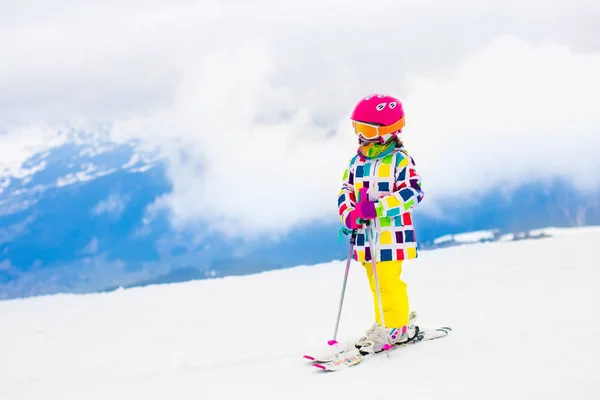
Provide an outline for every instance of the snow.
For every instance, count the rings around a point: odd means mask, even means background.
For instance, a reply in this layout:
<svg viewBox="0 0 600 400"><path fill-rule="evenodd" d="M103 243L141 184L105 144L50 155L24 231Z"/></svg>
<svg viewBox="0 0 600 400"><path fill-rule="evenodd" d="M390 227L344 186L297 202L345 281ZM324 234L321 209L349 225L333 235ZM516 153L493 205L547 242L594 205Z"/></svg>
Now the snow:
<svg viewBox="0 0 600 400"><path fill-rule="evenodd" d="M107 143L99 144L97 143L92 146L81 149L79 153L79 157L94 157L107 152L113 151L118 145L114 143Z"/></svg>
<svg viewBox="0 0 600 400"><path fill-rule="evenodd" d="M142 173L147 171L154 167L156 165L149 164L148 165L144 165L140 167L135 168L131 168L129 171L133 173Z"/></svg>
<svg viewBox="0 0 600 400"><path fill-rule="evenodd" d="M0 399L120 400L139 399L373 399L600 399L597 362L600 355L598 307L600 299L597 283L600 276L596 248L600 242L600 229L542 239L468 245L421 252L420 258L405 264L404 276L409 285L411 305L419 313L422 326L451 325L455 330L446 338L395 351L389 358L379 356L351 369L327 375L308 365L301 355L324 348L333 331L344 270L343 260L316 266L305 266L240 277L229 277L87 295L60 295L0 302ZM345 341L357 337L372 323L372 305L367 281L360 265L352 264L338 339Z"/></svg>
<svg viewBox="0 0 600 400"><path fill-rule="evenodd" d="M58 178L55 186L60 187L66 186L78 182L83 182L88 181L93 179L97 176L93 173L99 169L96 166L90 163L88 163L81 166L81 171L74 173L69 173L62 177Z"/></svg>
<svg viewBox="0 0 600 400"><path fill-rule="evenodd" d="M140 155L136 153L133 153L130 158L128 162L122 165L122 168L125 169L130 168L138 164L141 160Z"/></svg>
<svg viewBox="0 0 600 400"><path fill-rule="evenodd" d="M568 236L579 235L596 234L600 233L600 226L580 226L582 227L564 228L550 227L537 229L529 231L530 235L541 235L543 234L553 236Z"/></svg>
<svg viewBox="0 0 600 400"><path fill-rule="evenodd" d="M11 182L11 178L16 179L21 179L23 186L31 182L33 175L44 170L47 165L45 159L38 164L29 168L22 167L11 172L11 174L4 177L0 175L0 194L2 194L4 190L10 186Z"/></svg>
<svg viewBox="0 0 600 400"><path fill-rule="evenodd" d="M121 215L125 209L126 205L130 198L130 196L126 195L122 195L118 193L111 193L107 198L101 201L94 207L93 212L98 215L107 214L117 216Z"/></svg>
<svg viewBox="0 0 600 400"><path fill-rule="evenodd" d="M474 243L483 240L490 240L494 239L496 232L495 230L480 230L482 231L465 232L465 233L445 235L437 238L432 242L435 244L440 244L454 241L458 243Z"/></svg>
<svg viewBox="0 0 600 400"><path fill-rule="evenodd" d="M109 175L117 171L117 168L111 168L104 170L100 170L94 165L90 163L82 165L82 171L74 173L69 173L64 176L57 179L56 186L61 187L67 186L76 183L90 181L97 178L104 176Z"/></svg>

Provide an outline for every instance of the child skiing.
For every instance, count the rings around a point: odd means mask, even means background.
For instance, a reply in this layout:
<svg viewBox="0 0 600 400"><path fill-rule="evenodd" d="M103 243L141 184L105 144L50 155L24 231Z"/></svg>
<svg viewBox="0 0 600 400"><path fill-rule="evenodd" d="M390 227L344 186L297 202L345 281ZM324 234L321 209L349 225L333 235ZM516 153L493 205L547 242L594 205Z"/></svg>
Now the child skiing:
<svg viewBox="0 0 600 400"><path fill-rule="evenodd" d="M415 163L398 136L405 124L404 111L400 101L392 96L374 94L363 99L355 106L351 118L353 127L358 139L359 148L356 155L352 157L343 176L343 184L338 199L338 210L341 221L349 229L357 232L353 258L365 267L374 301L375 323L355 345L365 354L381 352L388 346L410 341L420 330L414 325L416 313L410 313L406 283L401 278L403 261L417 258L417 242L412 220L412 208L422 201L424 194L421 188L421 179L415 168ZM380 315L380 308L372 263L374 258L383 311L383 321Z"/></svg>

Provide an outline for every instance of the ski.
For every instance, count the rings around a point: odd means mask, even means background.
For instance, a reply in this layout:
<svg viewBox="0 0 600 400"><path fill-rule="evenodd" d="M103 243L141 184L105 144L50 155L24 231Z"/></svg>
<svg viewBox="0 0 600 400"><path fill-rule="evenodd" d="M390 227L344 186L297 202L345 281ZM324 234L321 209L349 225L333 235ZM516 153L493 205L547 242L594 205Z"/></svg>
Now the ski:
<svg viewBox="0 0 600 400"><path fill-rule="evenodd" d="M384 354L386 351L382 351L378 353L370 354L362 354L359 349L354 348L352 349L345 349L326 357L318 358L314 358L313 366L324 371L337 371L354 366L373 356ZM419 332L415 338L408 342L395 345L387 351L391 351L398 348L405 347L425 341L434 340L447 336L452 329L449 327L441 327L436 329L425 329Z"/></svg>
<svg viewBox="0 0 600 400"><path fill-rule="evenodd" d="M341 357L351 357L355 355L360 355L360 353L354 345L358 339L355 339L347 344L346 348L341 347L338 341L332 340L327 343L332 346L331 351L327 354L323 356L317 357L309 355L304 355L303 357L308 360L312 361L316 363L325 363L333 361ZM409 324L414 324L417 316L415 312L411 312L409 315Z"/></svg>
<svg viewBox="0 0 600 400"><path fill-rule="evenodd" d="M303 355L303 358L310 361L314 363L325 363L333 361L341 357L350 357L356 355L360 355L359 350L352 344L348 344L348 347L344 347L340 348L339 344L337 342L334 348L338 350L333 350L327 354L320 356L316 356L307 354ZM434 330L426 329L422 330L421 333L425 332L425 340L430 340L436 338L440 335L445 336L445 334L436 332L439 330L445 330L449 331L452 329L448 327L441 327ZM355 341L357 340L349 342L352 343L357 342Z"/></svg>
<svg viewBox="0 0 600 400"><path fill-rule="evenodd" d="M342 356L347 357L358 353L358 349L353 345L350 347L344 348L338 349L340 350L335 350L330 353L326 355L320 356L312 356L307 354L302 357L314 363L325 363L333 361Z"/></svg>

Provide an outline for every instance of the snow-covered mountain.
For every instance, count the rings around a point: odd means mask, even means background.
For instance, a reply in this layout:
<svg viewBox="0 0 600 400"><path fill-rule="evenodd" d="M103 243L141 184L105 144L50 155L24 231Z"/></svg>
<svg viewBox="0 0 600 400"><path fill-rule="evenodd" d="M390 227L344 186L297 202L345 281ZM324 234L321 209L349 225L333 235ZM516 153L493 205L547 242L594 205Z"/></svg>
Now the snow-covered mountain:
<svg viewBox="0 0 600 400"><path fill-rule="evenodd" d="M116 143L96 135L72 134L35 152L25 161L0 170L0 299L63 292L76 293L111 290L118 288L251 273L343 258L346 253L346 240L338 241L338 223L318 223L299 228L277 240L262 238L258 241L227 238L206 231L202 225L191 226L184 230L174 229L167 212L156 204L173 189L163 159L140 149L135 141ZM561 227L600 224L600 192L578 193L566 181L543 182L534 182L519 187L509 194L495 190L469 202L441 201L443 218L434 217L416 210L415 219L423 248L433 248L452 244L451 235L493 230L499 236L510 234L522 235L529 230L551 225Z"/></svg>
<svg viewBox="0 0 600 400"><path fill-rule="evenodd" d="M302 358L302 354L322 351L333 333L344 269L341 261L245 276L121 290L102 294L49 296L0 302L0 398L13 400L128 399L231 399L248 397L266 399L483 399L599 399L596 362L600 353L598 311L600 292L595 288L600 272L595 251L600 239L599 229L551 230L556 236L533 241L483 243L421 252L421 257L405 265L403 274L409 286L411 307L419 313L421 326L450 325L454 331L446 338L394 351L389 358L378 356L350 369L325 375ZM359 263L351 266L338 338L344 343L359 337L372 322L372 301L366 277Z"/></svg>

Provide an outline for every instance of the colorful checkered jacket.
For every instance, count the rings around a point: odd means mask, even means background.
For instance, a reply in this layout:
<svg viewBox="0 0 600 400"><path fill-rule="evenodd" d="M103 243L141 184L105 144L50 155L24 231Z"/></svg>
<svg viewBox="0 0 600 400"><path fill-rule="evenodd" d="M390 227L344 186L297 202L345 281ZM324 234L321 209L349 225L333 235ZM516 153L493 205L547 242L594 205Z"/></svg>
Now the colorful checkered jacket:
<svg viewBox="0 0 600 400"><path fill-rule="evenodd" d="M423 200L424 194L421 188L421 176L416 172L414 161L403 146L395 149L389 154L379 158L366 158L361 155L357 155L352 158L343 176L343 184L338 199L338 211L341 220L344 224L348 215L355 207L356 201L356 195L362 187L368 187L368 200L376 202L377 218L372 221L374 244L376 248L376 262L413 259L417 257L417 241L412 219L412 208ZM372 253L364 229L359 229L357 236L356 245L354 251L354 260L361 262L370 262Z"/></svg>

